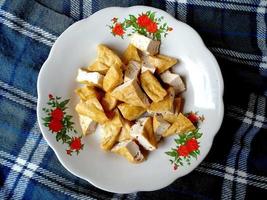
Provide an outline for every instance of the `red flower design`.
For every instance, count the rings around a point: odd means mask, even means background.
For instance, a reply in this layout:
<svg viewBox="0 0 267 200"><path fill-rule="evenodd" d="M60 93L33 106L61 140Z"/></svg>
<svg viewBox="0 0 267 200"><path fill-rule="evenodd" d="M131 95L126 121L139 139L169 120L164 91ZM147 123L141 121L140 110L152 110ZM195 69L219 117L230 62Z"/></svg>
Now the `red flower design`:
<svg viewBox="0 0 267 200"><path fill-rule="evenodd" d="M71 141L70 146L71 150L75 150L78 151L82 148L81 139L77 137L73 137Z"/></svg>
<svg viewBox="0 0 267 200"><path fill-rule="evenodd" d="M157 32L158 29L157 24L156 22L151 22L146 28L148 32L153 33Z"/></svg>
<svg viewBox="0 0 267 200"><path fill-rule="evenodd" d="M72 154L72 150L69 149L65 151L68 153L66 154L71 155Z"/></svg>
<svg viewBox="0 0 267 200"><path fill-rule="evenodd" d="M119 18L114 17L111 21L114 23L116 23L118 19Z"/></svg>
<svg viewBox="0 0 267 200"><path fill-rule="evenodd" d="M152 22L151 19L145 14L143 14L137 18L137 22L140 27L146 27Z"/></svg>
<svg viewBox="0 0 267 200"><path fill-rule="evenodd" d="M48 127L49 125L49 129L53 132L59 132L63 127L62 122L61 121L52 119L49 124Z"/></svg>
<svg viewBox="0 0 267 200"><path fill-rule="evenodd" d="M183 145L181 145L177 150L177 151L179 155L180 156L184 156L185 157L189 155L189 152L187 146Z"/></svg>
<svg viewBox="0 0 267 200"><path fill-rule="evenodd" d="M121 24L120 23L116 23L112 30L113 34L121 36L125 33Z"/></svg>
<svg viewBox="0 0 267 200"><path fill-rule="evenodd" d="M190 113L187 117L192 123L197 123L199 119L198 120L198 116L194 113Z"/></svg>
<svg viewBox="0 0 267 200"><path fill-rule="evenodd" d="M53 95L51 94L50 93L48 97L50 98L48 99L53 99Z"/></svg>
<svg viewBox="0 0 267 200"><path fill-rule="evenodd" d="M194 152L192 151L198 150L199 146L199 145L196 139L192 138L193 139L189 139L186 143L186 146L189 152Z"/></svg>
<svg viewBox="0 0 267 200"><path fill-rule="evenodd" d="M174 164L173 169L176 170L177 170L178 166L177 164Z"/></svg>
<svg viewBox="0 0 267 200"><path fill-rule="evenodd" d="M64 115L63 111L59 108L57 108L51 112L52 120L62 121L60 120L62 120Z"/></svg>

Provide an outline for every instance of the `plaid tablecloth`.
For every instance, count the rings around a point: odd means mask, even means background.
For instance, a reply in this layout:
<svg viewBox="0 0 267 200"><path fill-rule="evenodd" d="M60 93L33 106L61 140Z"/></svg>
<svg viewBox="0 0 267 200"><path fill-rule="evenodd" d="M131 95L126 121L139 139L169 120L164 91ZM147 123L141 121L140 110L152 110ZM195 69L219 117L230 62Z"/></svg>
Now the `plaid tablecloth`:
<svg viewBox="0 0 267 200"><path fill-rule="evenodd" d="M267 0L186 0L147 1L113 0L106 1L88 0L0 0L0 199L146 199L267 199L267 119L266 115L267 81L266 11L267 5ZM111 6L130 6L133 5L147 5L157 7L164 10L197 30L210 50L214 53L221 67L225 84L225 117L221 128L215 139L213 146L208 156L200 166L190 174L178 180L166 188L152 192L141 192L124 195L114 194L97 189L86 182L72 175L63 168L52 151L44 140L39 130L36 119L36 104L37 98L36 83L39 70L46 59L52 45L60 34L69 26L76 21L86 17L100 9Z"/></svg>

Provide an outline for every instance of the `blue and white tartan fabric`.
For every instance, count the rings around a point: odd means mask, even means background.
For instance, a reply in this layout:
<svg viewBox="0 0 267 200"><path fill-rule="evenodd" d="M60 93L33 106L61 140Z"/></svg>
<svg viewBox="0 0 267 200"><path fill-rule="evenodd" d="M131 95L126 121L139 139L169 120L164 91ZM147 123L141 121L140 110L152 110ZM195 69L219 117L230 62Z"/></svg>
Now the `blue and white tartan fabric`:
<svg viewBox="0 0 267 200"><path fill-rule="evenodd" d="M93 0L0 0L0 149L0 199L146 199L257 199L266 199L267 191L267 119L266 115L267 83L267 54L266 16L267 0L168 0L164 1L138 0L134 1L126 0L111 0L107 1ZM63 168L52 151L44 140L39 130L36 119L36 104L37 98L36 83L39 70L46 59L51 47L59 35L69 26L77 20L84 18L105 7L114 6L130 6L132 5L145 5L157 7L164 10L197 30L210 50L214 53L220 65L225 83L225 117L221 128L215 139L213 146L207 158L196 170L165 188L154 192L140 192L126 195L114 194L100 190L71 174Z"/></svg>

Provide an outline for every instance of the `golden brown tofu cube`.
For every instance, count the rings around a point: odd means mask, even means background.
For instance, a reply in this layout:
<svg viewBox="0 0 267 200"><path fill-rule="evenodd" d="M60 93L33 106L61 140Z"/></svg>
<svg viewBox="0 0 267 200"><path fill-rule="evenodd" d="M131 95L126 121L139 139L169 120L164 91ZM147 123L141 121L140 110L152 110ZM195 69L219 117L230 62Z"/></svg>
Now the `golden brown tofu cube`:
<svg viewBox="0 0 267 200"><path fill-rule="evenodd" d="M148 62L153 66L157 68L156 71L158 74L162 73L173 66L177 63L177 59L164 55L159 55L161 54L154 56L149 56L148 58Z"/></svg>
<svg viewBox="0 0 267 200"><path fill-rule="evenodd" d="M118 55L106 46L101 44L99 46L98 44L97 50L98 56L97 60L106 65L109 67L115 66L120 68L122 66L122 62Z"/></svg>
<svg viewBox="0 0 267 200"><path fill-rule="evenodd" d="M127 103L131 105L144 107L145 108L149 106L149 101L147 97L138 84L136 79L134 79L129 81L128 81L114 89L111 93L112 96L121 101Z"/></svg>
<svg viewBox="0 0 267 200"><path fill-rule="evenodd" d="M129 62L130 61L132 60L140 62L141 60L139 56L137 48L131 44L129 44L127 48L123 54L123 55L122 59L125 64L127 65Z"/></svg>
<svg viewBox="0 0 267 200"><path fill-rule="evenodd" d="M120 142L127 140L130 140L131 138L130 134L131 124L129 121L125 120L123 120L123 126L120 133L118 140Z"/></svg>
<svg viewBox="0 0 267 200"><path fill-rule="evenodd" d="M186 117L181 113L180 113L177 118L177 119L166 132L163 133L163 137L167 137L171 135L177 134L181 134L186 133L192 131L194 131L196 129L192 122Z"/></svg>
<svg viewBox="0 0 267 200"><path fill-rule="evenodd" d="M115 114L113 118L105 123L103 126L103 134L101 140L101 148L106 151L110 150L118 140L123 124L123 119L122 119L118 110L115 110Z"/></svg>
<svg viewBox="0 0 267 200"><path fill-rule="evenodd" d="M183 98L181 97L175 97L174 102L174 110L175 108L174 113L176 114L180 114L178 113L182 112L183 108Z"/></svg>
<svg viewBox="0 0 267 200"><path fill-rule="evenodd" d="M97 98L93 97L95 98L91 98L85 101L80 101L76 106L76 108L75 108L78 113L78 114L87 116L92 119L92 120L101 124L105 124L104 123L109 120L108 119L104 112L104 111L101 104L100 103Z"/></svg>
<svg viewBox="0 0 267 200"><path fill-rule="evenodd" d="M94 97L99 98L99 94L95 88L90 86L84 86L86 87L77 88L75 91L78 96L84 101L88 100L90 98Z"/></svg>
<svg viewBox="0 0 267 200"><path fill-rule="evenodd" d="M156 102L152 102L149 108L148 107L148 111L149 113L168 114L172 114L174 111L173 105L175 92L173 87L169 87L167 91L168 93L164 98L162 101Z"/></svg>
<svg viewBox="0 0 267 200"><path fill-rule="evenodd" d="M104 97L101 99L101 103L105 111L110 111L114 109L116 107L117 103L117 99L112 96L110 92L106 92Z"/></svg>
<svg viewBox="0 0 267 200"><path fill-rule="evenodd" d="M151 71L148 70L146 71L140 75L141 85L142 87L145 92L153 102L158 102L162 100L167 94L166 90L162 87L160 83L156 78L151 72Z"/></svg>
<svg viewBox="0 0 267 200"><path fill-rule="evenodd" d="M123 82L123 75L122 70L121 68L116 66L112 66L108 71L105 76L103 80L103 89L107 92L112 90Z"/></svg>
<svg viewBox="0 0 267 200"><path fill-rule="evenodd" d="M118 108L122 114L125 119L130 120L130 121L135 120L141 116L145 111L146 113L146 109L142 107L138 106L134 106L126 103L120 103L122 104L118 105Z"/></svg>
<svg viewBox="0 0 267 200"><path fill-rule="evenodd" d="M97 122L93 121L92 119L87 116L83 115L79 115L79 118L80 126L82 130L83 135L85 136L91 134L95 132L97 126Z"/></svg>
<svg viewBox="0 0 267 200"><path fill-rule="evenodd" d="M105 75L107 72L109 68L109 66L105 65L106 64L99 62L101 61L96 60L93 64L88 67L87 70L91 72L98 72L103 75Z"/></svg>

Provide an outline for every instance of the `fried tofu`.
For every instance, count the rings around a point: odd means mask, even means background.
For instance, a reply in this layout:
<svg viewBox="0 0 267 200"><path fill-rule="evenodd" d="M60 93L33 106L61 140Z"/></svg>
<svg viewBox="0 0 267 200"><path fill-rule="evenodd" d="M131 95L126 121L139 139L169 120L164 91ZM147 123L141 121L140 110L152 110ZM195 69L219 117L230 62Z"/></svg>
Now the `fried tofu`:
<svg viewBox="0 0 267 200"><path fill-rule="evenodd" d="M141 60L139 56L137 48L131 44L129 44L127 48L123 54L122 58L123 62L123 63L127 65L131 60L140 62Z"/></svg>
<svg viewBox="0 0 267 200"><path fill-rule="evenodd" d="M87 70L91 72L99 72L100 74L105 75L107 72L109 68L109 66L105 65L106 64L99 62L101 61L96 60L93 64L87 67Z"/></svg>
<svg viewBox="0 0 267 200"><path fill-rule="evenodd" d="M126 103L120 103L122 104L118 105L118 108L125 119L130 120L130 121L135 120L141 116L145 111L146 113L146 109L142 107L138 106L134 106Z"/></svg>
<svg viewBox="0 0 267 200"><path fill-rule="evenodd" d="M164 55L157 55L155 56L148 56L147 60L152 66L156 67L156 71L159 75L160 74L167 70L173 66L177 63L177 59Z"/></svg>
<svg viewBox="0 0 267 200"><path fill-rule="evenodd" d="M108 71L105 76L103 80L103 89L107 92L111 91L112 90L123 82L123 73L121 68L116 66L112 66Z"/></svg>
<svg viewBox="0 0 267 200"><path fill-rule="evenodd" d="M160 41L156 41L149 38L145 36L138 33L134 33L130 38L130 43L138 49L144 52L145 52L150 55L154 55L158 53L159 51Z"/></svg>
<svg viewBox="0 0 267 200"><path fill-rule="evenodd" d="M185 85L182 80L180 76L177 74L172 73L168 70L166 71L160 75L162 81L167 84L173 87L174 87L175 91L175 94L178 94L186 90Z"/></svg>
<svg viewBox="0 0 267 200"><path fill-rule="evenodd" d="M82 131L83 135L85 136L91 134L95 132L97 126L97 122L93 121L90 117L83 115L79 115L79 121Z"/></svg>
<svg viewBox="0 0 267 200"><path fill-rule="evenodd" d="M146 61L143 61L141 65L141 73L144 73L146 71L150 71L153 75L155 73L156 69L155 67Z"/></svg>
<svg viewBox="0 0 267 200"><path fill-rule="evenodd" d="M172 114L174 112L174 108L173 104L174 100L175 92L173 87L169 87L167 90L168 94L166 95L162 101L156 102L152 102L149 107L148 110L149 113L156 114Z"/></svg>
<svg viewBox="0 0 267 200"><path fill-rule="evenodd" d="M129 162L134 163L139 163L143 161L144 159L144 157L141 152L138 145L132 140L128 140L121 142L114 146L111 150L111 152L113 152L126 158Z"/></svg>
<svg viewBox="0 0 267 200"><path fill-rule="evenodd" d="M154 115L153 120L153 129L156 139L157 143L161 138L163 133L167 131L166 130L171 126L171 124L164 120L162 117L158 115Z"/></svg>
<svg viewBox="0 0 267 200"><path fill-rule="evenodd" d="M121 142L126 140L130 140L131 138L130 131L131 127L131 123L129 121L125 120L123 120L123 126L120 133L118 140L118 142Z"/></svg>
<svg viewBox="0 0 267 200"><path fill-rule="evenodd" d="M138 143L144 147L144 149L151 151L155 150L157 147L157 143L156 138L153 131L152 118L150 117L145 117L137 120L137 121L131 128L130 135L138 141Z"/></svg>
<svg viewBox="0 0 267 200"><path fill-rule="evenodd" d="M93 97L95 98L91 98L85 101L81 101L77 104L75 108L78 113L78 114L87 116L96 122L101 123L99 124L103 124L108 120L107 116L106 116L101 104L100 103L97 98Z"/></svg>
<svg viewBox="0 0 267 200"><path fill-rule="evenodd" d="M116 67L120 68L122 66L122 62L118 55L106 46L102 44L101 44L97 46L97 53L98 55L97 60L102 63L109 67L115 66Z"/></svg>
<svg viewBox="0 0 267 200"><path fill-rule="evenodd" d="M112 96L110 92L106 92L104 97L101 99L101 103L105 111L110 111L114 109L116 107L117 103L117 99Z"/></svg>
<svg viewBox="0 0 267 200"><path fill-rule="evenodd" d="M78 72L78 74L76 80L77 82L85 84L92 86L94 86L102 88L103 80L104 76L97 72L89 72L83 69L79 69Z"/></svg>
<svg viewBox="0 0 267 200"><path fill-rule="evenodd" d="M111 149L118 140L120 133L121 130L123 126L123 120L120 115L119 111L116 108L113 118L105 123L102 128L103 128L103 133L100 144L101 149L105 150L106 151L111 150Z"/></svg>
<svg viewBox="0 0 267 200"><path fill-rule="evenodd" d="M126 67L124 75L124 82L126 82L133 79L138 79L138 76L140 72L141 67L139 62L133 61L131 60Z"/></svg>
<svg viewBox="0 0 267 200"><path fill-rule="evenodd" d="M163 117L163 119L172 124L172 122L173 124L176 120L177 122L178 114L175 114L169 113L168 114L164 114Z"/></svg>
<svg viewBox="0 0 267 200"><path fill-rule="evenodd" d="M90 98L94 97L99 98L100 96L100 95L96 90L94 87L89 86L86 86L79 88L75 90L76 94L84 101L88 100Z"/></svg>
<svg viewBox="0 0 267 200"><path fill-rule="evenodd" d="M153 74L149 71L146 71L140 75L141 86L145 92L153 102L158 102L162 100L167 94L166 90L162 87L160 83Z"/></svg>
<svg viewBox="0 0 267 200"><path fill-rule="evenodd" d="M174 110L175 108L174 113L176 114L180 114L178 113L182 112L183 108L183 98L181 97L175 97L174 102Z"/></svg>
<svg viewBox="0 0 267 200"><path fill-rule="evenodd" d="M114 89L111 94L112 96L121 101L127 103L131 105L144 107L145 108L149 106L149 101L147 97L138 84L136 79L134 79L129 81L128 81Z"/></svg>
<svg viewBox="0 0 267 200"><path fill-rule="evenodd" d="M177 119L162 135L163 137L167 137L176 134L181 134L186 133L192 131L194 131L196 129L192 122L186 117L181 113L180 113L177 118Z"/></svg>

